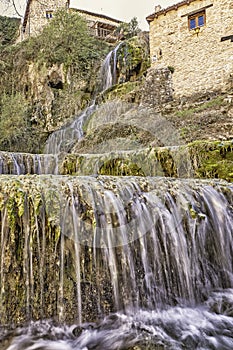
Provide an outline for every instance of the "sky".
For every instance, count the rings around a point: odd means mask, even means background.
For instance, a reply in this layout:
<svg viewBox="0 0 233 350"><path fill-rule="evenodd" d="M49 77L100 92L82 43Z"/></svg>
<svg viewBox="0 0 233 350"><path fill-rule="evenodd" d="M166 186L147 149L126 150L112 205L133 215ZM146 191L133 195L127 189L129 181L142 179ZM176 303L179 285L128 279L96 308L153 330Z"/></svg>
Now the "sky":
<svg viewBox="0 0 233 350"><path fill-rule="evenodd" d="M145 18L154 12L154 7L160 4L164 8L180 1L178 0L114 0L70 0L71 7L78 8L101 14L104 14L117 19L128 22L134 17L137 17L140 28L144 30L148 30L149 28ZM12 0L0 0L0 15L15 15L14 7L9 7L7 3ZM15 0L18 12L23 15L26 2L26 0Z"/></svg>

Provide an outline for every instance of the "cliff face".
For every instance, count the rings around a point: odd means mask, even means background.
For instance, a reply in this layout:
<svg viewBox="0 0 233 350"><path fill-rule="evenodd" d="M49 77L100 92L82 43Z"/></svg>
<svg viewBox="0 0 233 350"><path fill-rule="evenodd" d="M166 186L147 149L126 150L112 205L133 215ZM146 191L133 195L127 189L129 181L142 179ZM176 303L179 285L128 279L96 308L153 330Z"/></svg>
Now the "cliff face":
<svg viewBox="0 0 233 350"><path fill-rule="evenodd" d="M7 137L0 137L0 146L1 150L32 152L40 152L49 133L58 128L70 118L86 106L95 87L96 74L101 60L109 50L108 45L90 36L84 20L75 13L68 14L62 11L57 13L56 19L38 36L14 45L4 45L0 47L1 52L0 69L0 83L2 88L0 94L0 111L1 115L0 128L7 128L9 132ZM10 124L17 125L18 133L17 139L9 129ZM12 105L16 106L16 114L12 113ZM22 110L19 106L25 106Z"/></svg>

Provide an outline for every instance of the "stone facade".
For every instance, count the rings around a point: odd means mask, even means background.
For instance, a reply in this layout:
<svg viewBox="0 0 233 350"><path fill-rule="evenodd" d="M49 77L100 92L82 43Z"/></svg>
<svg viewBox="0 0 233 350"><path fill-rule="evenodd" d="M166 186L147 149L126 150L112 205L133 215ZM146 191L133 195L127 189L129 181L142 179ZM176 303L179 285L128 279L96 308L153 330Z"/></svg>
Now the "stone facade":
<svg viewBox="0 0 233 350"><path fill-rule="evenodd" d="M152 68L148 69L146 78L144 84L142 85L141 96L142 94L141 103L142 105L151 107L155 108L169 102L173 100L172 81L172 74L168 68L155 69Z"/></svg>
<svg viewBox="0 0 233 350"><path fill-rule="evenodd" d="M22 39L25 39L31 35L35 35L39 34L41 30L44 26L48 24L49 20L53 17L54 12L60 8L65 8L69 9L69 4L69 0L47 0L42 2L37 0L28 0L22 27ZM121 22L121 21L111 18L105 15L100 14L96 14L88 11L77 9L70 9L76 11L83 17L87 20L88 25L90 29L93 34L99 37L105 38L113 33L113 32Z"/></svg>
<svg viewBox="0 0 233 350"><path fill-rule="evenodd" d="M22 27L22 39L26 39L29 35L37 35L45 25L47 25L49 20L51 20L53 13L59 8L69 8L69 0L48 0L44 1L32 0L28 0Z"/></svg>
<svg viewBox="0 0 233 350"><path fill-rule="evenodd" d="M174 93L174 97L189 96L198 93L206 93L216 91L226 91L232 88L233 64L233 0L186 0L169 7L164 10L157 6L154 14L147 17L150 27L150 45L151 65L153 69L161 69L168 67L173 72L172 81Z"/></svg>

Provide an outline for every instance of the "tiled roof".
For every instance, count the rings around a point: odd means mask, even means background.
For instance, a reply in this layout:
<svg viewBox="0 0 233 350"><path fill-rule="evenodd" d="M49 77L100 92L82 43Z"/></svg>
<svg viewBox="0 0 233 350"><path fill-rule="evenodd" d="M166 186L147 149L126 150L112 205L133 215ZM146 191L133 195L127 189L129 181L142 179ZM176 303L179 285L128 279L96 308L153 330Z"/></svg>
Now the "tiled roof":
<svg viewBox="0 0 233 350"><path fill-rule="evenodd" d="M163 14L164 15L168 12L173 10L177 10L180 7L186 5L188 5L197 0L185 0L170 6L164 9L159 10L159 11L152 14L146 17L147 21L150 22L152 21L159 16Z"/></svg>

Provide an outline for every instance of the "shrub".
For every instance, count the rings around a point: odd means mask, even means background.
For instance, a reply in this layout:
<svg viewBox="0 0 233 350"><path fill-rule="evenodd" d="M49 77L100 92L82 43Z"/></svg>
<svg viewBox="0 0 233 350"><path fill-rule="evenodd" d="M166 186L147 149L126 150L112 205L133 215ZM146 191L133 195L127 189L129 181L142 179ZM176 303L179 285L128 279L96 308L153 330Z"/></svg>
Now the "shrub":
<svg viewBox="0 0 233 350"><path fill-rule="evenodd" d="M26 100L22 94L18 93L12 95L2 94L0 102L0 149L8 151L26 151L31 146L30 144L34 142L33 139L33 135L31 135L31 128L29 118L28 119L29 106Z"/></svg>
<svg viewBox="0 0 233 350"><path fill-rule="evenodd" d="M135 36L141 31L138 25L138 21L136 17L133 17L129 23L124 23L126 22L121 23L117 28L115 32L116 35L125 39L128 39Z"/></svg>
<svg viewBox="0 0 233 350"><path fill-rule="evenodd" d="M14 43L19 33L19 31L20 19L16 18L11 18L3 16L0 16L0 49L6 46Z"/></svg>
<svg viewBox="0 0 233 350"><path fill-rule="evenodd" d="M40 61L45 62L49 65L64 63L65 67L72 67L72 71L82 77L86 77L93 64L93 61L100 59L101 51L106 45L105 43L101 42L90 34L85 20L76 12L72 11L68 12L64 10L58 10L54 16L49 25L45 27L39 36L29 39L26 49L29 55L34 56Z"/></svg>

